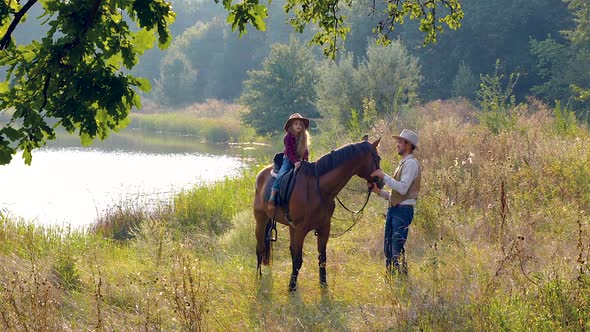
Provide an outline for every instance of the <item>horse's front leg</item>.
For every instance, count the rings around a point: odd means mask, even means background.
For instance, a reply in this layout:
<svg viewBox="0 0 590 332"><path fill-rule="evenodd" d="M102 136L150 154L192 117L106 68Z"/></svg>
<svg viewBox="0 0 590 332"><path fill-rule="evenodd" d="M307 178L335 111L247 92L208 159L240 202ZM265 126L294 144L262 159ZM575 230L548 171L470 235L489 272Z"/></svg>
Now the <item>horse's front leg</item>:
<svg viewBox="0 0 590 332"><path fill-rule="evenodd" d="M289 284L289 291L294 292L297 287L297 282L298 274L303 262L302 254L302 250L304 239L306 234L301 231L291 227L290 230L290 250L292 258L292 272Z"/></svg>
<svg viewBox="0 0 590 332"><path fill-rule="evenodd" d="M317 233L318 249L319 257L318 255L319 273L320 285L327 288L326 265L327 257L326 253L328 238L329 240L330 228L330 224L326 223L323 227L317 230L318 234Z"/></svg>

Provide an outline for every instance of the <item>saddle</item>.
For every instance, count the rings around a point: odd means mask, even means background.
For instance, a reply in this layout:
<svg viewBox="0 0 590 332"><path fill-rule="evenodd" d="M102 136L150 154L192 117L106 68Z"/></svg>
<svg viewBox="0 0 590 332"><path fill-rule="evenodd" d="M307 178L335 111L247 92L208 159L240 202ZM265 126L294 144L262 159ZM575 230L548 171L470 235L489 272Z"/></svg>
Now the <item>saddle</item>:
<svg viewBox="0 0 590 332"><path fill-rule="evenodd" d="M280 180L280 186L277 197L276 204L277 207L282 207L287 209L290 198L295 185L297 172L292 168L291 170L283 175ZM271 172L272 177L276 178L282 164L284 153L277 153L273 159L274 163L273 169ZM271 192L274 179L272 181L268 181L265 190L264 198L265 202L268 202Z"/></svg>

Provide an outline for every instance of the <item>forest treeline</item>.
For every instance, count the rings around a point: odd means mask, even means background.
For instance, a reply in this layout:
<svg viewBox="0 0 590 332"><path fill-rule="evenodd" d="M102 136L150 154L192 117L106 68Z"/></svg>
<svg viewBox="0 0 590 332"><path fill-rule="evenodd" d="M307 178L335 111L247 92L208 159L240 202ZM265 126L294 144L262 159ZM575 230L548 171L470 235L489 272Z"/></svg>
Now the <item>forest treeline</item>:
<svg viewBox="0 0 590 332"><path fill-rule="evenodd" d="M393 46L375 47L373 29L379 22L379 3L362 0L353 1L351 7L340 7L350 27L349 34L339 47L340 51L335 62L325 59L319 48L306 48L313 32L309 26L303 34L294 33L283 10L284 0L268 3L267 31L258 31L251 27L241 39L226 22L227 13L221 4L206 0L171 0L177 18L171 26L174 39L168 50L150 49L141 59L133 73L150 79L153 88L148 98L162 105L176 107L213 99L230 102L253 103L252 85L266 84L273 88L277 81L271 77L273 63L282 67L274 69L279 79L310 84L306 89L289 86L267 103L273 105L267 112L297 103L298 109L315 118L338 109L348 118L354 112L361 113L365 102L375 101L377 110L385 112L401 104L459 97L477 101L482 76L497 72L496 63L500 62L499 73L506 79L513 73L514 80L512 89L517 102L531 95L552 105L556 102L573 111L583 120L588 120L590 77L590 13L590 2L586 0L531 0L497 1L475 0L462 2L465 17L459 30L445 31L435 44L423 45L423 36L417 29L418 22L408 21L397 27L392 36ZM30 23L17 31L16 40L24 42L41 35L37 25ZM245 121L255 125L256 120L245 117ZM255 128L263 133L268 130L262 126ZM288 49L294 47L301 50L289 53ZM310 64L301 69L301 60ZM282 119L285 110L276 116Z"/></svg>

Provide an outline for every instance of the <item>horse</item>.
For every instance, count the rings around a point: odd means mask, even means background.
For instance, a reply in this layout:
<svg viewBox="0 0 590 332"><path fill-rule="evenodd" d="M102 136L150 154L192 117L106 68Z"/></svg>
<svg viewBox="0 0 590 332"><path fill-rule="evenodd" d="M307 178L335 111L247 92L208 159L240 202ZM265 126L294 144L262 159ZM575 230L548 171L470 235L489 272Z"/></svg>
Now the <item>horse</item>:
<svg viewBox="0 0 590 332"><path fill-rule="evenodd" d="M258 276L262 276L261 265L269 265L271 250L271 240L268 235L271 231L273 219L289 227L290 243L290 250L292 261L292 272L289 284L289 292L296 291L298 274L303 262L302 251L305 237L311 230L315 230L317 237L319 276L321 287L327 287L326 266L326 248L330 233L331 220L335 207L335 198L355 174L369 182L375 181L369 175L374 171L379 169L380 159L377 149L380 138L370 144L366 135L361 142L347 145L331 152L323 156L313 163L302 162L296 174L296 182L288 206L291 222L289 223L282 208L278 206L273 214L268 210L265 198L265 189L269 181L275 181L271 175L272 165L261 170L256 177L256 186L253 210L256 221L255 233L257 242L256 248Z"/></svg>

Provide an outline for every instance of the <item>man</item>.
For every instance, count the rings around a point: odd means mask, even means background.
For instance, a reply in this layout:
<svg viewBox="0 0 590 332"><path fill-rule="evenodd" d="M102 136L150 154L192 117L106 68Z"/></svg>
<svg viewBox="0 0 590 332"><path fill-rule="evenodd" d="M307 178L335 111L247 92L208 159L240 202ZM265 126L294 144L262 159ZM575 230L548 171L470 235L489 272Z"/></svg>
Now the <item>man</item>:
<svg viewBox="0 0 590 332"><path fill-rule="evenodd" d="M379 189L375 184L371 184L373 192L378 194L385 199L389 201L390 205L388 209L385 228L384 249L386 260L386 266L388 274L407 274L407 266L405 262L404 247L408 234L408 228L412 221L414 214L414 207L420 191L421 173L421 168L419 163L414 157L413 153L418 147L418 137L416 133L410 130L404 129L399 136L394 136L397 140L397 150L402 159L394 173L393 177L386 174L380 169L373 172L370 177L378 177L383 180L384 184L393 189L391 192ZM404 259L400 267L400 258Z"/></svg>

